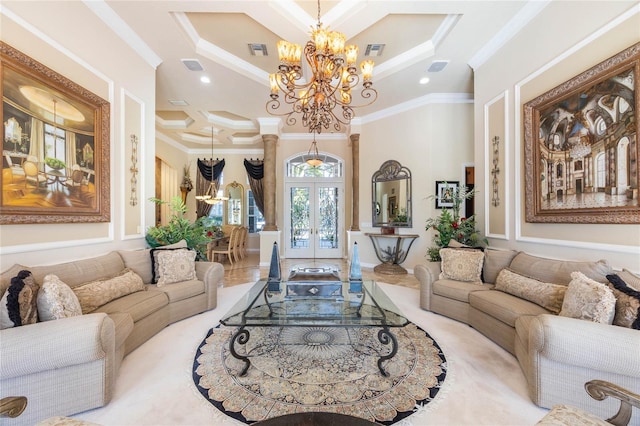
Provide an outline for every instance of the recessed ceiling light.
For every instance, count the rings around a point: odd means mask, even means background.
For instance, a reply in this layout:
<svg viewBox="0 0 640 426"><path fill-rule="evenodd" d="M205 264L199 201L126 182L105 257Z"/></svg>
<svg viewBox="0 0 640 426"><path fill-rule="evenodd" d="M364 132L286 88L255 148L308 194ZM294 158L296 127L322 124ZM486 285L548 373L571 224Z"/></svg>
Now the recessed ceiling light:
<svg viewBox="0 0 640 426"><path fill-rule="evenodd" d="M201 82L205 84L209 84L211 81L209 77L207 76L201 76L200 79Z"/></svg>
<svg viewBox="0 0 640 426"><path fill-rule="evenodd" d="M431 80L427 77L424 77L419 80L419 83L423 85L428 83Z"/></svg>

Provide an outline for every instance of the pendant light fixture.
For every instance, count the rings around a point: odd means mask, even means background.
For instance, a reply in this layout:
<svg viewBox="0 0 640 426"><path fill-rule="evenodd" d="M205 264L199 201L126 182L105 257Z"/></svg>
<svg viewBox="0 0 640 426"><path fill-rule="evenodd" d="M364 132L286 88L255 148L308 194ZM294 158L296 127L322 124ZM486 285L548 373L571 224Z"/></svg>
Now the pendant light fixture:
<svg viewBox="0 0 640 426"><path fill-rule="evenodd" d="M211 174L212 172L211 180L204 193L195 196L196 200L207 202L209 204L213 204L212 200L214 197L214 193L215 187L214 189L213 170L213 157L214 135L214 129L211 125L211 156L210 160L211 164L210 165L212 169Z"/></svg>
<svg viewBox="0 0 640 426"><path fill-rule="evenodd" d="M314 130L313 135L313 140L307 155L306 163L310 166L317 167L323 164L323 160L320 158L317 146L316 138L316 133Z"/></svg>

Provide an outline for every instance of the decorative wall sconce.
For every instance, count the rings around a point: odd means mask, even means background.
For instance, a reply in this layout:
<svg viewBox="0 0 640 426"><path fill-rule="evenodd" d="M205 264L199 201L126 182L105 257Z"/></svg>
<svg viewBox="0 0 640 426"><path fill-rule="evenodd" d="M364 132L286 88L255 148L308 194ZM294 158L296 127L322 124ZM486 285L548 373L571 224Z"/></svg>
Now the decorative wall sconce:
<svg viewBox="0 0 640 426"><path fill-rule="evenodd" d="M137 178L138 170L137 166L138 156L137 149L138 151L138 139L135 134L131 134L130 138L132 147L131 148L131 165L130 169L131 175L131 185L130 206L136 206L138 201L137 198L137 189L136 191L137 183Z"/></svg>
<svg viewBox="0 0 640 426"><path fill-rule="evenodd" d="M492 176L492 203L495 207L499 206L500 202L499 195L499 183L498 176L500 171L498 166L499 164L499 137L495 136L492 140L493 150L493 160L492 158L493 167L491 171Z"/></svg>

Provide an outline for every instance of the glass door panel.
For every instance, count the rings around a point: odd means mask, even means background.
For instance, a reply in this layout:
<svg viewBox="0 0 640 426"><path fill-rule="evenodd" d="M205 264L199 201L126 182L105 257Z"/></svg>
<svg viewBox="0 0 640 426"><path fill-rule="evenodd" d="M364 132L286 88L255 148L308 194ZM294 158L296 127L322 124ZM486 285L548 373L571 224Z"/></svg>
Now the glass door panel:
<svg viewBox="0 0 640 426"><path fill-rule="evenodd" d="M343 216L343 201L340 195L343 191L341 184L301 183L299 184L287 184L287 203L286 210L288 214L287 220L285 256L289 258L336 258L342 256L342 243L341 239Z"/></svg>

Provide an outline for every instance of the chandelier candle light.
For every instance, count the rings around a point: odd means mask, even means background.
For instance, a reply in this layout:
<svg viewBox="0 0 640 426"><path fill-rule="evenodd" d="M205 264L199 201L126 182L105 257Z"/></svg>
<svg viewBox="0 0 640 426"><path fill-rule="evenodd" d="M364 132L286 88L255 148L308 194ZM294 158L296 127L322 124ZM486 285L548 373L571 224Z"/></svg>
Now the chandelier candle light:
<svg viewBox="0 0 640 426"><path fill-rule="evenodd" d="M302 114L302 123L310 132L321 133L323 128L340 131L342 125L348 125L354 116L353 108L371 105L377 98L377 91L371 87L374 62L370 60L363 61L360 66L362 73L362 86L361 97L368 102L359 106L352 105L352 90L361 82L356 67L358 47L354 45L345 46L346 37L342 33L325 29L320 20L320 4L318 0L318 21L316 27L311 30L311 40L307 42L303 50L301 46L284 40L279 41L277 45L280 63L278 71L270 75L271 98L266 105L268 112L273 115L286 117L286 123L291 126L297 122L293 114ZM310 77L304 80L301 64L302 52L311 71ZM285 103L291 105L291 111L280 112L279 90L283 92ZM341 111L335 111L340 106Z"/></svg>

